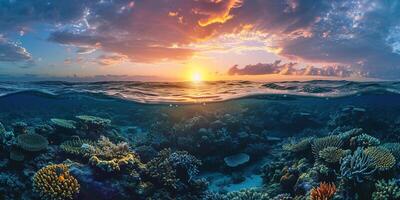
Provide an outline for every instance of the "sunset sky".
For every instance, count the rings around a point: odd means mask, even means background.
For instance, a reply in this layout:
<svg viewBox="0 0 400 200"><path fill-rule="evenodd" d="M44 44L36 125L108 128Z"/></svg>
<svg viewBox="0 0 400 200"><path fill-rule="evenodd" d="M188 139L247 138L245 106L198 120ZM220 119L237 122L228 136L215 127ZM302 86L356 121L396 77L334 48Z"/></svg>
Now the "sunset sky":
<svg viewBox="0 0 400 200"><path fill-rule="evenodd" d="M396 79L400 77L400 2L395 0L321 1L301 0L108 0L0 0L0 77L34 76L47 77L90 77L94 76L117 80L129 77L133 79L172 80L202 79L207 80L232 79L250 79L260 77L284 76L293 78L305 76L334 77L346 78L361 77L387 79Z"/></svg>

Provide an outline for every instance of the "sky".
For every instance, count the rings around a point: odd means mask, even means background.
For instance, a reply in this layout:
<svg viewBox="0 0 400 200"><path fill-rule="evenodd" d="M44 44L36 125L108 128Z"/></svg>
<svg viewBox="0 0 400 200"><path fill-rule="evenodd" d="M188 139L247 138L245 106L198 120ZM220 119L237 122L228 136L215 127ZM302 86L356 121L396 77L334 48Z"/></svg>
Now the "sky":
<svg viewBox="0 0 400 200"><path fill-rule="evenodd" d="M323 1L301 0L51 0L0 0L0 79L10 77L50 78L54 79L66 77L82 80L125 80L129 79L146 80L186 80L201 77L206 80L233 79L270 79L274 77L288 77L295 79L302 77L372 78L385 79L400 79L400 2L395 0L327 0Z"/></svg>

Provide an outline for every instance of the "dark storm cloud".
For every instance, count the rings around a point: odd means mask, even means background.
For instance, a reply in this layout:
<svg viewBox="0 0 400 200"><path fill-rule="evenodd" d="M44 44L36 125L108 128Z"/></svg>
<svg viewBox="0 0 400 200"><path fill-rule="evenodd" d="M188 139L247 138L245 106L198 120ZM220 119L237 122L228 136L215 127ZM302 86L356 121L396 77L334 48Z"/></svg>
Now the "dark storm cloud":
<svg viewBox="0 0 400 200"><path fill-rule="evenodd" d="M228 75L265 75L269 74L292 75L315 76L323 76L344 77L358 77L364 75L359 72L352 70L347 66L329 66L319 67L309 66L302 68L298 67L296 63L283 63L279 60L272 63L260 63L252 65L246 65L245 67L241 68L237 65L231 67L228 71Z"/></svg>

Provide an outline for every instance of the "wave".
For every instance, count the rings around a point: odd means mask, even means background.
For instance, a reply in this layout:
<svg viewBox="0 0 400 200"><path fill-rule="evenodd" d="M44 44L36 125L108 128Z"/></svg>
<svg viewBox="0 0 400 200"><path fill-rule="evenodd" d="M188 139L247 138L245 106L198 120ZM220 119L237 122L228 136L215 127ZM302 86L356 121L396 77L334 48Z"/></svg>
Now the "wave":
<svg viewBox="0 0 400 200"><path fill-rule="evenodd" d="M271 95L297 96L333 98L370 93L389 93L400 94L400 82L359 82L343 81L321 80L299 82L301 81L272 82L266 83L246 81L222 81L197 83L185 82L177 82L173 83L167 82L102 82L80 83L53 81L49 82L0 82L0 96L4 97L15 94L28 93L38 95L45 95L51 97L66 95L90 95L99 98L111 97L114 98L149 104L166 104L203 103L224 101L234 99L258 96L259 97Z"/></svg>

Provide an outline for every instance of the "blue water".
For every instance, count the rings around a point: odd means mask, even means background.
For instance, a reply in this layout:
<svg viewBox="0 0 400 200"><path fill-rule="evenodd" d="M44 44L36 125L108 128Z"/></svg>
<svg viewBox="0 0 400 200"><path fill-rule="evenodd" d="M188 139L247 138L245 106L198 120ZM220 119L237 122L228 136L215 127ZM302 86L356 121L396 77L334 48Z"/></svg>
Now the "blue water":
<svg viewBox="0 0 400 200"><path fill-rule="evenodd" d="M0 82L0 121L7 131L14 131L14 139L5 139L2 135L2 150L0 154L0 197L7 199L41 199L40 194L32 185L32 178L37 171L51 164L60 164L70 160L77 163L69 166L72 174L80 184L80 192L74 195L74 199L92 199L90 194L104 190L106 194L98 195L97 199L209 199L210 194L223 196L227 193L245 189L254 188L273 197L287 192L290 196L308 196L310 191L299 192L293 185L293 190L288 190L282 186L282 181L266 179L266 165L280 161L285 163L278 171L291 166L300 159L283 150L282 145L303 137L321 137L331 134L338 134L354 128L361 128L363 132L379 139L382 143L399 142L400 136L400 84L396 82L365 82L331 81L287 82L266 83L243 81L222 81L220 82L183 83L106 82L94 83L42 82ZM195 177L188 179L188 166L196 165L179 156L182 165L168 167L178 179L179 188L172 188L156 178L149 176L148 172L135 169L139 175L133 178L131 170L106 173L91 165L87 158L69 155L60 149L61 142L77 138L95 141L102 135L108 137L114 143L125 141L130 147L130 151L139 157L143 165L157 158L157 154L168 147L172 152L184 151L201 161ZM111 120L110 126L94 133L90 130L78 128L72 131L60 131L51 120L55 118L78 121L78 115L89 115ZM41 134L50 141L47 149L37 152L22 151L25 157L23 161L15 161L9 157L11 149L20 148L15 139L20 134ZM223 158L245 152L251 159L238 167L229 167ZM394 167L388 174L377 174L372 180L366 181L370 186L368 200L376 189L371 189L378 180L396 178L398 169ZM344 193L348 191L355 192L361 185L353 185L338 189L336 198L345 199ZM311 153L305 157L309 170L316 162ZM314 182L308 183L315 187L321 182L333 180L315 177ZM47 125L55 129L44 133L36 128ZM327 167L340 174L339 164ZM19 130L15 122L24 122L24 132ZM339 185L341 178L336 175L333 182ZM355 146L345 147L354 152ZM166 173L160 166L159 173ZM200 187L202 181L209 183ZM302 170L296 173L307 173ZM353 196L349 199L360 198ZM143 187L141 191L136 190Z"/></svg>

